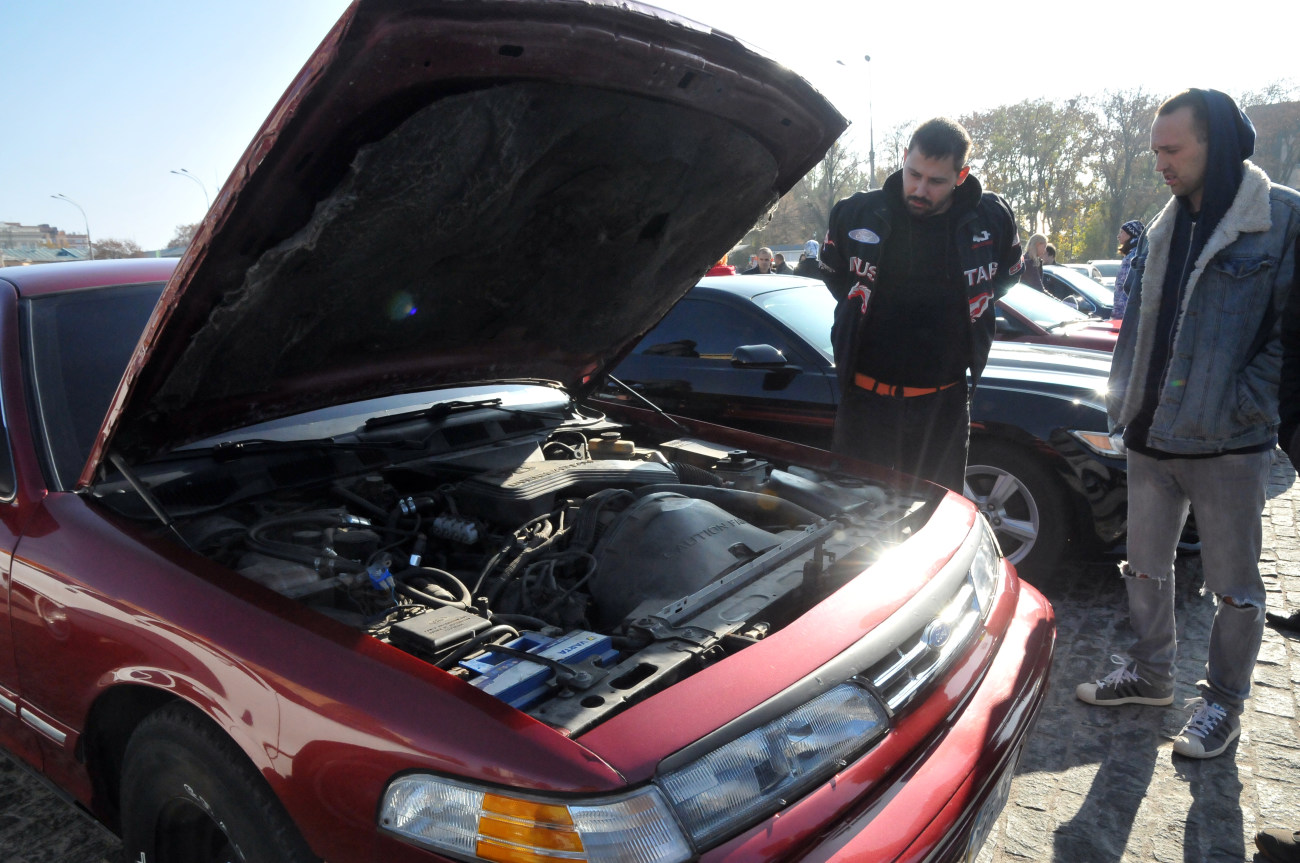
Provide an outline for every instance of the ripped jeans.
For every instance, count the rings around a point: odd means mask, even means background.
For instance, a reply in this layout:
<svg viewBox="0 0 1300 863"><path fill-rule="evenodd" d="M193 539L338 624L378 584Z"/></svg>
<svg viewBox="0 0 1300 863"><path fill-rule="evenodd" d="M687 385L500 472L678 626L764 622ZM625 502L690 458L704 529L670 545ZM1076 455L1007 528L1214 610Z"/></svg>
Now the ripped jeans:
<svg viewBox="0 0 1300 863"><path fill-rule="evenodd" d="M1248 692L1263 633L1266 595L1258 564L1262 543L1261 517L1272 459L1271 451L1194 459L1178 458L1159 460L1130 450L1128 458L1128 561L1121 567L1128 593L1130 624L1138 636L1129 653L1141 676L1154 683L1173 682L1176 651L1174 564L1177 543L1191 503L1200 537L1205 586L1218 600L1211 630L1205 677L1198 685L1204 697L1239 715Z"/></svg>

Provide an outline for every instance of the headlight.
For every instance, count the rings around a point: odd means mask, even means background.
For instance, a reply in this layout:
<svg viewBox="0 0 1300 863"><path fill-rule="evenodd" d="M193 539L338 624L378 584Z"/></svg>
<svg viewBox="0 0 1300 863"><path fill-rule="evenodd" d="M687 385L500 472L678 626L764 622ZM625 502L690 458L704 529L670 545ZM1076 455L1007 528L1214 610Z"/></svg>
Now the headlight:
<svg viewBox="0 0 1300 863"><path fill-rule="evenodd" d="M505 863L563 863L582 860L591 863L681 863L692 854L658 788L648 787L627 794L578 802L501 793L427 774L413 774L397 778L386 790L379 813L381 827L415 842L462 857Z"/></svg>
<svg viewBox="0 0 1300 863"><path fill-rule="evenodd" d="M831 689L811 701L676 770L656 779L698 847L708 847L722 837L760 820L829 777L888 731L885 708L863 687L850 681Z"/></svg>
<svg viewBox="0 0 1300 863"><path fill-rule="evenodd" d="M971 582L973 584L981 620L987 619L997 594L1003 568L1000 563L1002 556L991 528L986 520L982 516L978 519L982 533L979 544L969 570Z"/></svg>
<svg viewBox="0 0 1300 863"><path fill-rule="evenodd" d="M1122 440L1122 436L1118 434L1112 436L1104 432L1072 430L1069 433L1091 451L1102 456L1114 458L1126 458L1127 450Z"/></svg>

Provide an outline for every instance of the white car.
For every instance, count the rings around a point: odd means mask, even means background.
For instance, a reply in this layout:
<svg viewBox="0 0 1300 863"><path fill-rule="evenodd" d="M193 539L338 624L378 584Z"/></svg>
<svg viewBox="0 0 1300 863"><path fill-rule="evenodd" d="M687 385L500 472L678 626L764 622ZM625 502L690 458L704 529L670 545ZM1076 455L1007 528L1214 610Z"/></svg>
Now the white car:
<svg viewBox="0 0 1300 863"><path fill-rule="evenodd" d="M1101 274L1098 268L1088 263L1069 263L1060 265L1071 269L1089 278L1092 278L1100 283L1102 278Z"/></svg>
<svg viewBox="0 0 1300 863"><path fill-rule="evenodd" d="M1113 290L1115 287L1115 283L1122 261L1120 260L1093 260L1088 262L1089 265L1099 271L1100 277L1093 275L1092 277L1100 282L1105 286Z"/></svg>

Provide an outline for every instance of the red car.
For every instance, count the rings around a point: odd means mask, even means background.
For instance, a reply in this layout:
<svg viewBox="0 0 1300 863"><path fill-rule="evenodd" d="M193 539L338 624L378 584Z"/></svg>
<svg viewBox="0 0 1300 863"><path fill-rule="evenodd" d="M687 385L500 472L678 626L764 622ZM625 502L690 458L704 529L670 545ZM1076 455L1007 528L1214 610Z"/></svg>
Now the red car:
<svg viewBox="0 0 1300 863"><path fill-rule="evenodd" d="M1006 341L1015 341L1113 352L1122 321L1110 319L1102 320L1084 313L1046 293L1024 284L1017 284L997 303L996 339Z"/></svg>
<svg viewBox="0 0 1300 863"><path fill-rule="evenodd" d="M718 32L628 3L360 0L324 41L249 147L183 261L98 262L0 270L0 403L4 420L3 610L0 621L0 742L122 836L125 860L153 863L460 860L545 861L962 860L975 854L1005 801L1018 755L1044 700L1055 632L1051 606L1003 561L986 521L960 495L818 450L625 407L585 407L607 370L839 136L843 119L802 80Z"/></svg>

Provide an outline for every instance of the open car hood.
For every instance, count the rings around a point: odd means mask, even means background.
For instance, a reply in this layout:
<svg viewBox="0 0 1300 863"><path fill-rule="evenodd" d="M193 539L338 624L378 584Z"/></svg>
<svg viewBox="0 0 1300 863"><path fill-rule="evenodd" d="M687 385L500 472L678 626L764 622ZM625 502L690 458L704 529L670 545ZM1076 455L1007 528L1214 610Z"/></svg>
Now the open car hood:
<svg viewBox="0 0 1300 863"><path fill-rule="evenodd" d="M830 104L797 75L728 36L666 13L620 0L360 0L349 8L291 85L244 153L164 293L120 386L80 482L88 485L111 449L132 464L185 443L250 424L332 404L453 384L512 379L552 380L578 394L651 325L825 153L847 124Z"/></svg>

